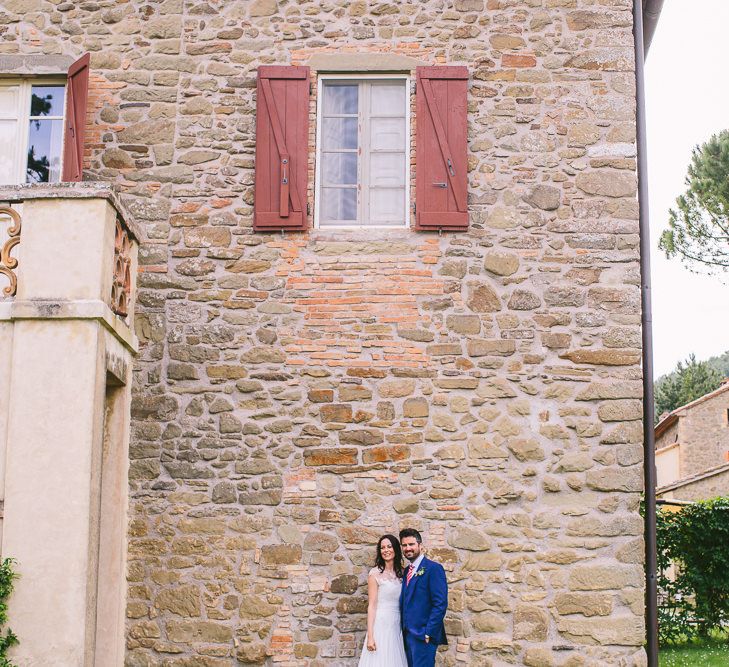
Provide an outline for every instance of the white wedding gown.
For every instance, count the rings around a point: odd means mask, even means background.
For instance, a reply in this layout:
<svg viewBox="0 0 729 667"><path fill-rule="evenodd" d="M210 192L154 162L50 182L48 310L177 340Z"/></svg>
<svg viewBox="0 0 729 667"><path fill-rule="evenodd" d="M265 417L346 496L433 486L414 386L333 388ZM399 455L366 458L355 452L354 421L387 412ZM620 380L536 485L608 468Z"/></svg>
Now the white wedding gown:
<svg viewBox="0 0 729 667"><path fill-rule="evenodd" d="M369 574L374 575L378 585L377 602L374 625L374 637L376 645L376 651L367 651L367 636L365 638L359 663L359 667L408 667L404 649L401 625L399 601L401 589L401 581L394 574L390 575L380 572L378 568L373 568Z"/></svg>

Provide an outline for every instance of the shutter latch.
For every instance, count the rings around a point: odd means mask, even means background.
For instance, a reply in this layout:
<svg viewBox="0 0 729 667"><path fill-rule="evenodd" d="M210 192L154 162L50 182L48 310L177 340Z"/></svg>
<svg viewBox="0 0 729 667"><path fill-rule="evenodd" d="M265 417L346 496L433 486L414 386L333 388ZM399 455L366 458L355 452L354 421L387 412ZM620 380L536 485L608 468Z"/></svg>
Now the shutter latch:
<svg viewBox="0 0 729 667"><path fill-rule="evenodd" d="M447 164L449 172L451 176L456 176L455 171L453 167L452 162L450 158L447 159Z"/></svg>
<svg viewBox="0 0 729 667"><path fill-rule="evenodd" d="M445 182L435 182L432 184L436 187L441 188L447 188L447 183Z"/></svg>
<svg viewBox="0 0 729 667"><path fill-rule="evenodd" d="M282 217L289 217L289 155L281 155L281 172L282 176L280 192L279 209L279 215Z"/></svg>

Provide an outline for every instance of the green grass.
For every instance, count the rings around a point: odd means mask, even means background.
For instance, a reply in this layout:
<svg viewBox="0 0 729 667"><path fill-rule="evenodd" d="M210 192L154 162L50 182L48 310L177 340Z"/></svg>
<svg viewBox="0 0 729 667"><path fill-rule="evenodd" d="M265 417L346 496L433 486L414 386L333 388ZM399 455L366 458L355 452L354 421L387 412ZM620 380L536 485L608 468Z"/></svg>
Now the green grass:
<svg viewBox="0 0 729 667"><path fill-rule="evenodd" d="M719 639L715 638L690 642L677 646L661 646L659 653L659 667L729 667L729 640L725 637Z"/></svg>

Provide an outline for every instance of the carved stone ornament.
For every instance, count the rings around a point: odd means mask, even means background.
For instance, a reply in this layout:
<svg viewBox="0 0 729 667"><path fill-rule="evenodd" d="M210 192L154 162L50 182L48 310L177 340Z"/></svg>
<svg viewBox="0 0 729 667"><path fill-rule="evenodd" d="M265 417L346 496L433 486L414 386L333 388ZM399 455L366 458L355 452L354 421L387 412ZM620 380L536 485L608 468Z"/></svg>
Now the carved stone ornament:
<svg viewBox="0 0 729 667"><path fill-rule="evenodd" d="M117 314L123 317L128 315L129 302L131 293L131 260L130 256L131 242L128 232L124 228L117 217L115 235L114 272L111 297L111 309Z"/></svg>
<svg viewBox="0 0 729 667"><path fill-rule="evenodd" d="M14 271L18 264L18 260L10 255L13 248L20 243L21 223L21 217L18 211L8 206L0 206L0 221L6 216L10 217L11 223L7 230L8 238L0 249L0 274L5 275L9 281L9 285L3 289L3 295L8 296L15 296L17 289L17 277Z"/></svg>

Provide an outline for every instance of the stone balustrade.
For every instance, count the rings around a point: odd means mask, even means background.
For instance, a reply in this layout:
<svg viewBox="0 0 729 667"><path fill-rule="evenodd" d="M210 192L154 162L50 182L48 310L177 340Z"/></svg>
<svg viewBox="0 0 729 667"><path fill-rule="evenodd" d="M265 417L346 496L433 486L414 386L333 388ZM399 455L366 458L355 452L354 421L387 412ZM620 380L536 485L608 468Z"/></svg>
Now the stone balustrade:
<svg viewBox="0 0 729 667"><path fill-rule="evenodd" d="M70 184L51 186L22 186L0 191L0 495L4 503L2 556L16 558L19 577L10 605L10 625L21 640L12 657L18 665L55 664L71 665L122 664L123 658L127 483L131 366L138 345L130 325L133 314L138 241L139 236L111 187L100 184Z"/></svg>

